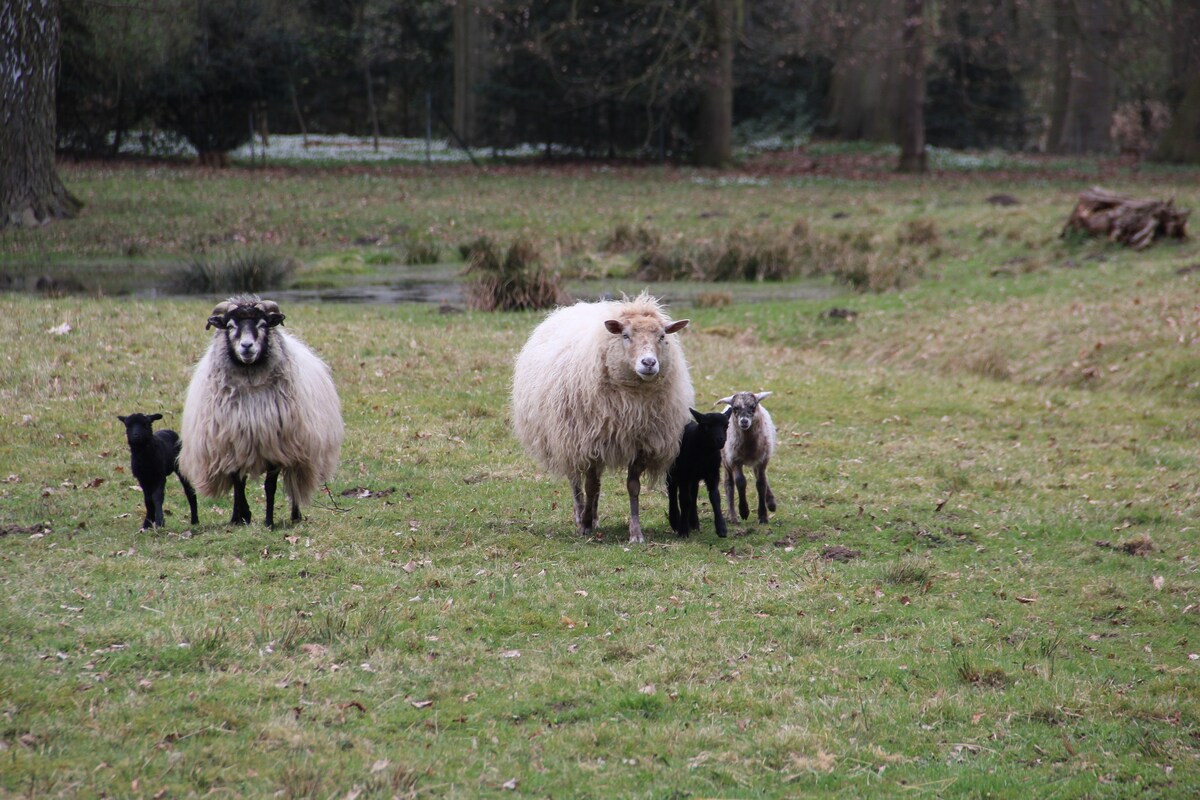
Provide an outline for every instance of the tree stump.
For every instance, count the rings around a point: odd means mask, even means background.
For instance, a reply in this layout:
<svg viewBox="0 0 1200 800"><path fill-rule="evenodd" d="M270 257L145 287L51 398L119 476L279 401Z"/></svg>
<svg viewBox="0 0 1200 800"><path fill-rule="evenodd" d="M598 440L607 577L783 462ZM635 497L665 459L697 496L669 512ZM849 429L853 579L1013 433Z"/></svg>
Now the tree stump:
<svg viewBox="0 0 1200 800"><path fill-rule="evenodd" d="M1060 235L1065 236L1074 229L1092 236L1107 236L1109 240L1140 250L1150 245L1157 239L1163 237L1187 239L1186 226L1190 210L1174 208L1172 200L1164 201L1132 198L1111 192L1098 187L1094 187L1081 193L1077 203Z"/></svg>

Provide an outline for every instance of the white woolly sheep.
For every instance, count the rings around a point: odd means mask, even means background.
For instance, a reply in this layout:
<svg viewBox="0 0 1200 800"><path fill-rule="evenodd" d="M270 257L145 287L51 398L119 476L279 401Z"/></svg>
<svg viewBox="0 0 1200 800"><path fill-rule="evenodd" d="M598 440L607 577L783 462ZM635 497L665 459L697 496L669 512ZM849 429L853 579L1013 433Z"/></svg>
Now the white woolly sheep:
<svg viewBox="0 0 1200 800"><path fill-rule="evenodd" d="M601 474L605 467L625 467L630 506L630 543L644 542L639 516L641 476L661 476L672 463L680 447L680 431L688 420L694 395L688 365L675 335L688 324L688 320L671 321L657 300L644 292L633 300L580 303L553 311L535 330L516 359L512 391L512 415L515 435L522 445L547 471L570 481L578 532L589 536L596 527Z"/></svg>
<svg viewBox="0 0 1200 800"><path fill-rule="evenodd" d="M291 522L301 520L300 505L309 503L317 487L331 477L337 465L344 432L340 402L329 367L301 341L280 328L285 318L276 303L253 296L236 296L215 306L205 328L216 327L210 346L196 366L187 392L182 421L183 446L179 468L201 494L212 497L235 490L231 524L250 524L251 514L244 490L247 479L265 473L265 525L273 528L275 485L281 473L291 505Z"/></svg>
<svg viewBox="0 0 1200 800"><path fill-rule="evenodd" d="M722 454L722 460L725 470L726 511L730 522L736 523L734 503L734 486L736 482L739 498L737 510L744 521L750 515L746 496L746 480L742 469L747 465L754 469L758 499L758 523L768 523L768 509L773 513L776 509L775 498L767 480L767 467L776 446L776 430L769 413L760 403L772 393L768 391L759 393L739 392L717 401L733 408L733 417Z"/></svg>

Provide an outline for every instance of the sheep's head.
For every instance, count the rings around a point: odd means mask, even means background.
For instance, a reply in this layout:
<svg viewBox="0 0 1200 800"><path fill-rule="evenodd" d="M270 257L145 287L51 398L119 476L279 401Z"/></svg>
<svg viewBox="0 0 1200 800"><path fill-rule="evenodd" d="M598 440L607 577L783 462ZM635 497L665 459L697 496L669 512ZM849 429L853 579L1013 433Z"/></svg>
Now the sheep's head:
<svg viewBox="0 0 1200 800"><path fill-rule="evenodd" d="M745 392L738 392L728 397L720 399L716 403L723 403L729 406L739 428L744 431L748 431L753 426L757 410L760 402L772 394L771 391L757 393Z"/></svg>
<svg viewBox="0 0 1200 800"><path fill-rule="evenodd" d="M137 446L145 443L153 438L152 423L162 419L162 414L155 414L147 415L139 413L135 413L126 416L118 415L118 419L125 425L128 445Z"/></svg>
<svg viewBox="0 0 1200 800"><path fill-rule="evenodd" d="M657 313L623 315L620 319L606 320L604 324L607 330L619 339L628 366L642 381L650 381L658 376L664 364L670 357L671 341L666 337L685 328L690 323L687 319L669 322Z"/></svg>
<svg viewBox="0 0 1200 800"><path fill-rule="evenodd" d="M734 408L730 407L723 412L702 413L694 409L688 409L699 428L700 435L710 451L718 451L722 449L727 439L728 424Z"/></svg>
<svg viewBox="0 0 1200 800"><path fill-rule="evenodd" d="M207 321L206 330L215 326L224 335L229 352L239 362L249 365L258 362L268 351L268 333L270 329L283 323L285 315L281 313L277 303L252 297L228 299L216 305Z"/></svg>

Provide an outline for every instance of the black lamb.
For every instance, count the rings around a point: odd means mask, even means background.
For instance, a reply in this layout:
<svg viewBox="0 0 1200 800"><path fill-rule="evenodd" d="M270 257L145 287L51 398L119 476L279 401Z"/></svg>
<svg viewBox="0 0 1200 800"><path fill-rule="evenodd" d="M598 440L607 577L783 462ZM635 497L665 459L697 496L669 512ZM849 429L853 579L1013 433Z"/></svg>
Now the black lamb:
<svg viewBox="0 0 1200 800"><path fill-rule="evenodd" d="M682 435L680 452L667 474L670 525L679 537L687 537L691 530L699 530L698 505L699 483L704 481L715 518L716 535L724 539L727 535L726 522L721 512L719 488L720 482L721 453L726 440L729 420L732 413L731 407L724 412L703 414L693 409L689 409L695 421L687 423Z"/></svg>
<svg viewBox="0 0 1200 800"><path fill-rule="evenodd" d="M192 525L198 524L197 499L192 486L177 469L177 460L182 447L179 437L174 431L165 429L155 432L151 429L153 422L162 419L162 415L134 413L127 416L117 416L126 425L126 434L131 454L131 470L143 491L146 513L141 530L155 526L164 527L163 504L167 477L173 472L179 475L190 507L190 521Z"/></svg>

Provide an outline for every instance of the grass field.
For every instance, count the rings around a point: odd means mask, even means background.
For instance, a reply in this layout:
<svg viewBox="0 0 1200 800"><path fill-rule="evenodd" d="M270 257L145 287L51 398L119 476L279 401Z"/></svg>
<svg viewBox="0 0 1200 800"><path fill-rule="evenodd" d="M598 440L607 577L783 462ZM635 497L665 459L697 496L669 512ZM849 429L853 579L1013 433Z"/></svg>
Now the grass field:
<svg viewBox="0 0 1200 800"><path fill-rule="evenodd" d="M477 235L536 237L548 251L592 252L619 224L652 226L665 237L702 238L741 228L807 228L883 251L916 221L930 231L907 289L862 295L826 281L827 298L745 302L737 285L723 308L675 303L701 409L735 389L769 389L781 446L771 474L780 509L767 526L745 525L720 541L702 507L702 532L677 540L667 526L665 493L656 488L642 498L646 546L627 546L623 481L606 475L598 540L576 538L566 483L541 474L510 435L506 405L511 361L540 315L440 313L435 306L289 305L286 322L332 365L348 430L339 473L300 525L263 529L261 491L251 494L255 525L229 528L230 499L201 499L201 525L189 528L179 483L168 483L166 529L137 533L142 507L117 414L160 411L177 428L190 369L208 341L203 325L214 298L154 300L0 294L0 650L0 793L18 797L1030 797L1193 797L1200 793L1200 412L1200 254L1192 242L1136 252L1057 236L1077 192L1091 182L1200 208L1200 186L1193 172L959 171L924 179L746 170L721 176L673 169L409 168L200 172L175 166L65 167L66 183L88 203L82 219L0 237L0 272L102 267L146 273L216 248L259 247L313 264L332 257L382 260L391 238L416 229L451 249ZM1003 208L984 201L1000 191L1021 201ZM825 316L835 306L856 312L851 322Z"/></svg>

